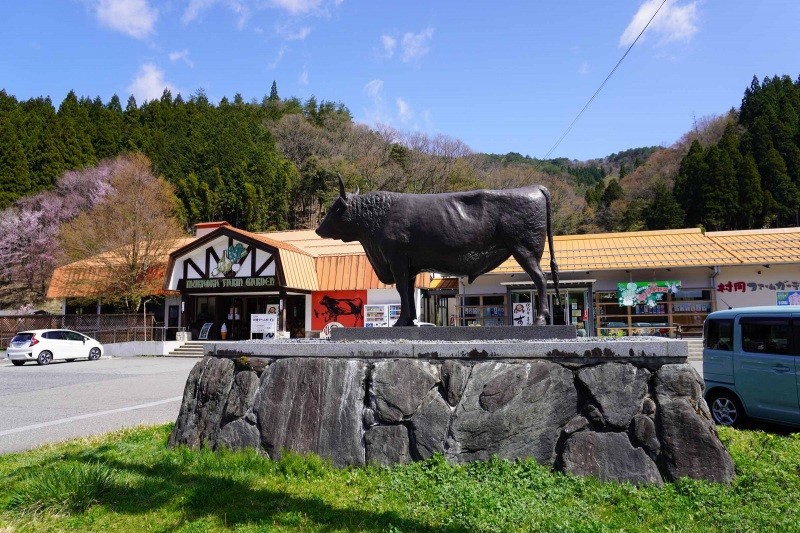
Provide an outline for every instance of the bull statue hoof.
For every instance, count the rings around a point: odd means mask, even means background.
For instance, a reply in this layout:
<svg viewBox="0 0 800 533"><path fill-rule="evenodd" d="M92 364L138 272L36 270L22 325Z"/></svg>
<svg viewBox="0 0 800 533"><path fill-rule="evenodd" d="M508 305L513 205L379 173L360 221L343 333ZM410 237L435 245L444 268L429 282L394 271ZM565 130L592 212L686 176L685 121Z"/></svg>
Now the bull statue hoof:
<svg viewBox="0 0 800 533"><path fill-rule="evenodd" d="M400 318L394 323L393 327L411 327L415 326L414 321L412 320Z"/></svg>

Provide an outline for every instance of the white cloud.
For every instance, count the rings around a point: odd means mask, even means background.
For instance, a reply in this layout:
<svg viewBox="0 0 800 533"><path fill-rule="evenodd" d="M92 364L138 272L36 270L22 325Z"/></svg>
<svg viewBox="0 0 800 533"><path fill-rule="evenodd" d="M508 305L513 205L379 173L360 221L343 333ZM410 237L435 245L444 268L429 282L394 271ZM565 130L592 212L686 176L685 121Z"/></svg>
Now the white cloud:
<svg viewBox="0 0 800 533"><path fill-rule="evenodd" d="M197 19L201 16L202 12L218 4L222 4L239 17L236 25L241 29L244 25L250 16L250 9L246 0L190 0L189 4L183 14L181 20L185 25Z"/></svg>
<svg viewBox="0 0 800 533"><path fill-rule="evenodd" d="M414 118L414 114L409 103L402 98L403 97L398 97L396 100L398 111L398 118L402 123L406 123Z"/></svg>
<svg viewBox="0 0 800 533"><path fill-rule="evenodd" d="M382 92L384 82L378 79L374 79L367 83L364 88L364 92L373 99L380 96Z"/></svg>
<svg viewBox="0 0 800 533"><path fill-rule="evenodd" d="M383 50L383 57L390 58L392 57L397 44L397 40L393 37L385 34L381 36L381 43Z"/></svg>
<svg viewBox="0 0 800 533"><path fill-rule="evenodd" d="M299 28L294 28L287 25L276 25L276 33L282 38L286 40L303 40L311 34L312 30L310 27L306 26Z"/></svg>
<svg viewBox="0 0 800 533"><path fill-rule="evenodd" d="M660 37L659 44L665 44L672 41L689 41L698 30L696 25L697 19L697 1L683 5L679 5L673 0L668 0L648 28L644 37L648 35L656 35ZM619 42L619 47L628 46L634 42L636 38L659 7L661 0L648 0L642 4L621 36Z"/></svg>
<svg viewBox="0 0 800 533"><path fill-rule="evenodd" d="M371 99L371 108L363 110L368 121L374 124L389 122L386 115L383 97L383 92L384 82L379 79L373 79L364 86L363 92Z"/></svg>
<svg viewBox="0 0 800 533"><path fill-rule="evenodd" d="M578 73L582 75L586 75L590 73L590 68L588 62L589 61L583 61L579 67L578 72Z"/></svg>
<svg viewBox="0 0 800 533"><path fill-rule="evenodd" d="M275 60L268 64L268 69L271 70L275 69L281 62L288 49L286 46L282 46L278 52L277 56Z"/></svg>
<svg viewBox="0 0 800 533"><path fill-rule="evenodd" d="M95 9L95 13L101 24L114 30L119 31L137 39L143 39L152 33L158 16L157 10L149 5L148 0L98 0Z"/></svg>
<svg viewBox="0 0 800 533"><path fill-rule="evenodd" d="M323 0L202 0L190 0L188 5L183 14L182 21L186 24L199 18L202 12L218 4L222 5L240 16L238 24L241 28L253 11L269 8L275 8L286 11L293 16L312 14L324 15L327 11L323 6ZM342 1L334 1L334 5L338 7Z"/></svg>
<svg viewBox="0 0 800 533"><path fill-rule="evenodd" d="M169 59L173 62L180 61L184 61L190 68L194 68L194 64L189 57L189 53L188 49L184 49L179 51L174 51L169 54Z"/></svg>
<svg viewBox="0 0 800 533"><path fill-rule="evenodd" d="M158 99L162 96L164 89L168 89L173 93L173 97L178 92L173 85L165 81L164 76L164 72L151 63L145 63L140 69L137 75L128 87L128 92L133 94L139 104L151 100Z"/></svg>
<svg viewBox="0 0 800 533"><path fill-rule="evenodd" d="M323 0L271 0L271 4L275 7L283 9L294 15L309 13L313 11L319 11L322 1Z"/></svg>
<svg viewBox="0 0 800 533"><path fill-rule="evenodd" d="M301 85L305 86L309 85L309 74L307 68L304 68L304 69L299 78L298 81Z"/></svg>
<svg viewBox="0 0 800 533"><path fill-rule="evenodd" d="M401 55L402 62L409 62L420 58L429 52L429 43L433 36L434 28L428 28L417 34L411 33L405 33L402 38L401 43L402 50Z"/></svg>

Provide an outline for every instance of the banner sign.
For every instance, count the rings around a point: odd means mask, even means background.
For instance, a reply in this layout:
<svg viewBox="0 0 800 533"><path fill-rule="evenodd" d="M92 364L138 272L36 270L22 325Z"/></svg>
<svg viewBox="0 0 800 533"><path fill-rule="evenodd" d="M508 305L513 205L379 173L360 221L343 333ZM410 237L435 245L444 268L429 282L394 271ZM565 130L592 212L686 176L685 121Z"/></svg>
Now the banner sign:
<svg viewBox="0 0 800 533"><path fill-rule="evenodd" d="M777 299L777 305L800 305L800 291L792 291L782 292L780 291L776 293Z"/></svg>
<svg viewBox="0 0 800 533"><path fill-rule="evenodd" d="M252 339L253 334L259 333L263 334L263 339L273 339L276 337L278 320L278 314L251 314L251 325L250 330Z"/></svg>
<svg viewBox="0 0 800 533"><path fill-rule="evenodd" d="M618 291L618 301L620 306L631 306L643 304L653 308L659 300L660 302L668 292L675 294L681 289L681 282L678 280L669 280L667 281L633 282L617 283Z"/></svg>

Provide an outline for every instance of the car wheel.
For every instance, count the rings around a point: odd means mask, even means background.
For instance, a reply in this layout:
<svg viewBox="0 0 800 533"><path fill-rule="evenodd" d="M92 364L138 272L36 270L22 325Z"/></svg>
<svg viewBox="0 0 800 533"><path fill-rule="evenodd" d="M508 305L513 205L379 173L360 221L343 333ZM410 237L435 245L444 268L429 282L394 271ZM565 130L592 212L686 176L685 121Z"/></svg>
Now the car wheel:
<svg viewBox="0 0 800 533"><path fill-rule="evenodd" d="M37 360L38 365L46 365L50 363L53 359L53 354L49 351L46 350L39 353Z"/></svg>
<svg viewBox="0 0 800 533"><path fill-rule="evenodd" d="M12 364L15 366L21 366L26 362L23 360L11 360Z"/></svg>
<svg viewBox="0 0 800 533"><path fill-rule="evenodd" d="M738 426L745 420L746 416L742 404L736 395L730 391L720 390L711 394L708 401L713 420L716 424L726 426Z"/></svg>
<svg viewBox="0 0 800 533"><path fill-rule="evenodd" d="M92 361L100 359L101 353L101 352L99 348L95 347L90 350L88 359Z"/></svg>

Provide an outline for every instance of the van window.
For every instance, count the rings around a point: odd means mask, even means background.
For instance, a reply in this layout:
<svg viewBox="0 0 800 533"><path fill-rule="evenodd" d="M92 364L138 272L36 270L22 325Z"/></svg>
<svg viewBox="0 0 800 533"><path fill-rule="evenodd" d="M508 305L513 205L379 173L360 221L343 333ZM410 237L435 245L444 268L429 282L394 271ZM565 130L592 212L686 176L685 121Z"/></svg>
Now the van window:
<svg viewBox="0 0 800 533"><path fill-rule="evenodd" d="M745 352L779 354L789 354L790 324L790 318L744 317L740 318L740 329L742 337L742 347Z"/></svg>
<svg viewBox="0 0 800 533"><path fill-rule="evenodd" d="M710 319L706 321L705 343L705 347L710 349L731 351L733 347L732 339L733 339L733 319Z"/></svg>

